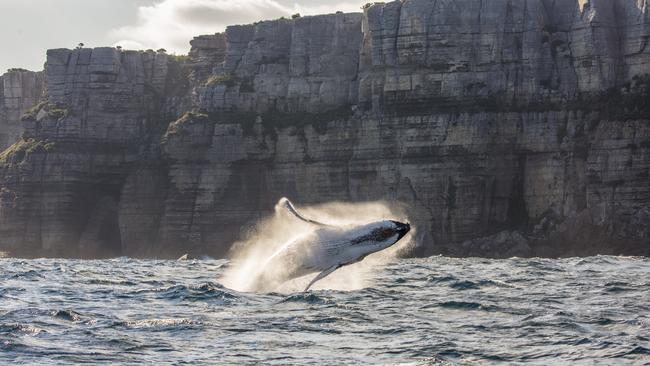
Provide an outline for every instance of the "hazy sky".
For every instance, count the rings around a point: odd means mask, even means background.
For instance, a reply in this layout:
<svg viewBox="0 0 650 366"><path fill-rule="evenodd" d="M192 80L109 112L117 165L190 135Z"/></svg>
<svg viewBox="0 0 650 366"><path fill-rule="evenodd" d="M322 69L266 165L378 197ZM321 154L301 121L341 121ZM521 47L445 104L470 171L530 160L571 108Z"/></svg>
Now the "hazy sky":
<svg viewBox="0 0 650 366"><path fill-rule="evenodd" d="M46 49L63 47L72 48L82 41L87 47L120 45L126 49L166 48L170 53L186 53L189 49L189 41L194 36L222 31L226 25L248 23L263 19L272 19L290 15L298 12L304 15L334 12L338 10L357 13L365 0L201 0L0 0L0 13L2 17L0 24L0 74L13 67L42 70Z"/></svg>

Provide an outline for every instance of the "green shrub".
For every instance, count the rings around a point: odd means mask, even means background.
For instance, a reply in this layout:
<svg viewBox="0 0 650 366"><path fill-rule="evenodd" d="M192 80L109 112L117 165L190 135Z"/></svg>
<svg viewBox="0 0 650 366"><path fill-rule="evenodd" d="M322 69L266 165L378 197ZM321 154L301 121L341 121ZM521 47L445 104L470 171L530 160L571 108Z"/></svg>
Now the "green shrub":
<svg viewBox="0 0 650 366"><path fill-rule="evenodd" d="M12 145L0 153L0 163L5 164L9 162L13 158L17 158L14 160L23 160L26 154L43 153L53 152L56 147L55 143L47 140L38 140L31 138L26 140L22 139Z"/></svg>
<svg viewBox="0 0 650 366"><path fill-rule="evenodd" d="M16 72L28 72L29 70L22 68L10 68L6 71L9 73Z"/></svg>
<svg viewBox="0 0 650 366"><path fill-rule="evenodd" d="M43 108L49 103L45 101L44 102L40 102L40 103L27 110L21 117L21 120L31 120L35 119L39 111Z"/></svg>
<svg viewBox="0 0 650 366"><path fill-rule="evenodd" d="M45 110L50 118L56 119L60 119L69 116L70 112L68 108L64 106L51 103L47 101L44 101L26 111L21 117L21 121L31 120L35 120L36 117L41 110Z"/></svg>

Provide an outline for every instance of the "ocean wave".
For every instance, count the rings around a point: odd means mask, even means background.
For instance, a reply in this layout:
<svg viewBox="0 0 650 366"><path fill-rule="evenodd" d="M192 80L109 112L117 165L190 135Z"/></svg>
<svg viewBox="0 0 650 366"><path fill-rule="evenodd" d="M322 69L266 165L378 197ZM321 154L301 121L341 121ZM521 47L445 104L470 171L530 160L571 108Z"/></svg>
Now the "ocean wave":
<svg viewBox="0 0 650 366"><path fill-rule="evenodd" d="M387 271L377 271L372 285L355 291L332 290L291 293L240 293L214 282L223 275L223 261L195 261L188 263L127 259L88 261L66 260L2 260L4 286L0 288L0 364L69 364L73 363L158 364L264 364L269 362L299 364L462 364L641 364L650 360L648 273L650 261L643 258L520 259L495 260L435 257L422 259L395 260Z"/></svg>
<svg viewBox="0 0 650 366"><path fill-rule="evenodd" d="M309 292L310 293L298 293L287 296L280 301L280 303L296 303L317 304L335 304L332 301L319 296L313 293Z"/></svg>
<svg viewBox="0 0 650 366"><path fill-rule="evenodd" d="M120 286L136 286L137 284L136 282L129 280L120 280L100 279L89 279L86 283L90 285L99 285Z"/></svg>
<svg viewBox="0 0 650 366"><path fill-rule="evenodd" d="M166 330L173 329L177 330L182 327L192 327L199 326L203 323L191 319L183 318L162 318L158 319L147 319L137 320L122 322L118 322L113 325L116 326L122 326L127 328L136 329L149 329Z"/></svg>
<svg viewBox="0 0 650 366"><path fill-rule="evenodd" d="M46 330L32 325L23 324L15 323L10 323L4 324L0 323L0 334L4 333L15 334L19 333L31 335L37 335L42 333L46 333Z"/></svg>
<svg viewBox="0 0 650 366"><path fill-rule="evenodd" d="M74 322L79 321L80 321L82 316L78 313L72 310L56 310L52 312L52 316L56 318Z"/></svg>
<svg viewBox="0 0 650 366"><path fill-rule="evenodd" d="M15 273L10 276L9 275L9 279L18 280L28 280L35 281L43 278L43 274L39 271L35 270L30 270L23 272Z"/></svg>
<svg viewBox="0 0 650 366"><path fill-rule="evenodd" d="M439 307L448 309L469 310L476 310L493 311L496 307L489 305L484 305L480 303L475 302L457 301L447 301L436 304Z"/></svg>
<svg viewBox="0 0 650 366"><path fill-rule="evenodd" d="M188 301L204 301L226 303L238 300L239 296L229 291L219 284L208 282L195 285L177 285L161 288L149 288L136 290L132 294L142 295L147 294L154 294L158 299Z"/></svg>

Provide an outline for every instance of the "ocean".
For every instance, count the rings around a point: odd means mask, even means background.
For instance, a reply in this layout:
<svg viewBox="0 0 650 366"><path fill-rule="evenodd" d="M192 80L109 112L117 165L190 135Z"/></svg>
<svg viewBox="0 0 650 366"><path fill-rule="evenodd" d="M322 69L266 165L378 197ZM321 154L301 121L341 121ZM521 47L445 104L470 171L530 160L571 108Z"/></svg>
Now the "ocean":
<svg viewBox="0 0 650 366"><path fill-rule="evenodd" d="M585 258L493 260L489 259L432 257L421 259L399 259L373 267L364 286L356 289L318 288L310 292L242 293L220 285L220 278L231 264L225 260L162 261L121 258L106 260L0 259L0 364L48 364L95 363L128 364L271 364L491 365L495 364L578 365L650 364L650 258L597 256Z"/></svg>

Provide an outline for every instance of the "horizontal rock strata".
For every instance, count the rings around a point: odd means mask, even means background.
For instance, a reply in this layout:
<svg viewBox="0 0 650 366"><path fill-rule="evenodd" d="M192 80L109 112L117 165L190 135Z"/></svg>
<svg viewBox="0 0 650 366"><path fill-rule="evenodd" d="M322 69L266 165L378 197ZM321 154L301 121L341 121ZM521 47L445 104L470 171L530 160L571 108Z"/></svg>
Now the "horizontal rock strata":
<svg viewBox="0 0 650 366"><path fill-rule="evenodd" d="M225 33L195 37L188 58L105 48L49 51L46 72L48 101L24 118L24 137L1 155L0 248L22 255L108 256L115 255L171 257L186 253L225 256L230 245L284 195L303 205L342 200L356 202L381 200L404 209L417 230L405 255L548 256L603 254L650 255L650 46L650 18L647 3L635 0L550 1L410 0L366 5L363 14L335 14L228 27Z"/></svg>

